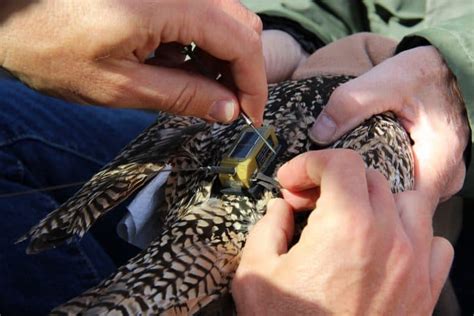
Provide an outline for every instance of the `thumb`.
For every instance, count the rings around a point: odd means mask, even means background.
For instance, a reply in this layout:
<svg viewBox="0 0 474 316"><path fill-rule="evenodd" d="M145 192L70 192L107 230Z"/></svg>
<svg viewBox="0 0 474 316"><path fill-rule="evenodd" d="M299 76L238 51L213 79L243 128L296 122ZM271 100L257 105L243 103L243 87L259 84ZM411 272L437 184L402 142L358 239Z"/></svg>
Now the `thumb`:
<svg viewBox="0 0 474 316"><path fill-rule="evenodd" d="M448 240L444 238L440 237L434 237L432 241L431 250L430 278L431 284L431 292L434 304L437 301L442 289L447 279L454 256L454 251L452 246Z"/></svg>
<svg viewBox="0 0 474 316"><path fill-rule="evenodd" d="M288 245L293 236L294 225L293 212L289 204L284 199L272 199L267 206L267 213L251 230L245 245L243 256L244 260L248 262L259 262L276 257L288 251Z"/></svg>
<svg viewBox="0 0 474 316"><path fill-rule="evenodd" d="M398 90L393 85L393 83L387 83L384 76L380 76L378 71L372 70L357 78L347 82L336 88L330 97L327 104L316 120L309 133L309 135L314 142L320 144L328 144L333 142L345 134L359 125L365 120L376 114L391 111L398 113L403 103L401 94L393 93Z"/></svg>
<svg viewBox="0 0 474 316"><path fill-rule="evenodd" d="M104 74L106 82L112 93L105 91L101 101L101 95L97 99L101 102L123 107L142 108L167 112L182 115L199 117L210 121L229 122L237 118L239 114L239 104L235 95L225 87L217 82L200 75L180 69L169 68L136 63L131 61L121 61L117 67L110 66Z"/></svg>

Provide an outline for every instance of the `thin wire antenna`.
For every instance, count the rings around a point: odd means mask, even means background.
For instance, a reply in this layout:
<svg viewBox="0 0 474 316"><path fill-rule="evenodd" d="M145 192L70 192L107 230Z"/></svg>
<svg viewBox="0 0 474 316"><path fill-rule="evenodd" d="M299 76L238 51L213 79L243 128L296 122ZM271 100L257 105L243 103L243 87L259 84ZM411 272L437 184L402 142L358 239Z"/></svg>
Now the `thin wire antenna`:
<svg viewBox="0 0 474 316"><path fill-rule="evenodd" d="M89 180L85 181L75 182L53 186L45 187L41 188L22 191L14 192L10 193L0 194L0 199L7 198L22 196L37 193L53 191L72 187L82 185L88 182ZM235 169L230 167L212 166L201 166L194 168L181 168L163 169L158 172L157 175L162 172L184 172L205 171L211 173L220 173L235 174Z"/></svg>
<svg viewBox="0 0 474 316"><path fill-rule="evenodd" d="M258 136L270 150L272 153L276 155L277 153L265 138L258 130L248 116L242 111L240 113L247 125L251 127Z"/></svg>
<svg viewBox="0 0 474 316"><path fill-rule="evenodd" d="M214 77L205 66L201 63L200 59L196 56L195 52L196 46L191 44L184 47L183 49L183 53L186 54L195 65L200 73L210 78ZM263 136L254 125L250 118L242 111L240 113L247 125L251 127L258 136L275 156L277 154L275 150ZM222 79L222 75L223 74L219 73L215 76L215 80L218 81Z"/></svg>
<svg viewBox="0 0 474 316"><path fill-rule="evenodd" d="M60 185L52 186L36 189L27 190L23 191L15 192L10 193L0 194L0 199L20 196L32 194L36 193L53 191L68 188L85 184L88 181L79 181L81 182L76 182L65 184Z"/></svg>

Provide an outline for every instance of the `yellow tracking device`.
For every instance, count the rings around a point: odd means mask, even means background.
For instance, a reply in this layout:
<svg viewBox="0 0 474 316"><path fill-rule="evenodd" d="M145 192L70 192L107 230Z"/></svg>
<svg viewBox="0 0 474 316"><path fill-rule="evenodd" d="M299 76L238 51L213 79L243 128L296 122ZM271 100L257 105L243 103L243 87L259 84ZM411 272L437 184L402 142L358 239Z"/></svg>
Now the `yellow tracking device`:
<svg viewBox="0 0 474 316"><path fill-rule="evenodd" d="M275 134L274 128L270 126L258 127L258 132L263 136L263 140L251 127L244 128L237 141L231 149L224 157L219 166L224 170L234 170L234 173L219 173L219 179L222 186L221 192L239 194L244 190L249 189L253 186L252 182L252 178L259 172L265 173L276 157L275 153L279 147L279 141ZM274 152L265 144L265 140L271 146Z"/></svg>

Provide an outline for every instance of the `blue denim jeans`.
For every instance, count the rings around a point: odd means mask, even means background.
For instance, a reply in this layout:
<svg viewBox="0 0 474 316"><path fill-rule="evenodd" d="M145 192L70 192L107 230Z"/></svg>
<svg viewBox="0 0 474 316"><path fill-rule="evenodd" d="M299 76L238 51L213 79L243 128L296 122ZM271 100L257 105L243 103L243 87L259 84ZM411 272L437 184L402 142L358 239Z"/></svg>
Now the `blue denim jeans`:
<svg viewBox="0 0 474 316"><path fill-rule="evenodd" d="M80 106L40 94L14 80L0 80L0 315L43 315L53 307L95 285L110 274L121 263L137 252L135 248L118 240L115 230L115 224L120 216L120 211L106 218L80 241L75 240L68 244L37 255L25 255L27 243L13 244L21 235L74 193L79 187L58 190L29 193L27 191L87 180L118 153L120 149L155 120L155 115L135 110L122 110L91 106ZM25 192L18 196L6 196L6 194Z"/></svg>

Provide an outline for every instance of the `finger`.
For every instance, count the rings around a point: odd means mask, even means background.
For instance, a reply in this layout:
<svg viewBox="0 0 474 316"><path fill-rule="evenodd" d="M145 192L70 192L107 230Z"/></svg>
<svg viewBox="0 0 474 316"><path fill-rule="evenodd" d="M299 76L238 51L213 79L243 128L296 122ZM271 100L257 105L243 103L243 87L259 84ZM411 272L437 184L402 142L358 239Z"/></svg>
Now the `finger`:
<svg viewBox="0 0 474 316"><path fill-rule="evenodd" d="M397 89L392 82L387 82L387 75L378 70L379 65L363 75L344 84L335 89L325 107L318 117L309 134L313 141L320 144L324 144L331 143L375 114L391 111L400 114L403 103L402 95Z"/></svg>
<svg viewBox="0 0 474 316"><path fill-rule="evenodd" d="M436 302L447 279L452 263L454 255L454 250L452 246L447 239L440 237L434 237L431 244L430 272L431 289L432 293L433 302Z"/></svg>
<svg viewBox="0 0 474 316"><path fill-rule="evenodd" d="M242 110L259 126L263 118L263 110L267 97L267 91L264 61L262 51L260 35L252 29L221 10L211 2L206 5L202 2L188 1L186 10L183 10L182 3L168 3L169 9L162 18L173 19L173 23L167 24L168 29L163 30L161 21L157 24L155 34L161 34L161 42L177 41L184 44L194 42L197 46L219 59L229 62L235 84L238 89L237 96ZM232 40L229 40L229 34L232 34Z"/></svg>
<svg viewBox="0 0 474 316"><path fill-rule="evenodd" d="M398 220L399 216L393 195L390 188L390 184L383 174L376 170L372 169L367 169L366 174L370 202L376 216L383 227L392 228Z"/></svg>
<svg viewBox="0 0 474 316"><path fill-rule="evenodd" d="M280 168L277 175L279 183L286 189L293 192L303 191L320 187L320 197L318 201L318 206L321 200L326 200L328 204L328 209L335 212L347 212L356 211L361 213L370 211L370 206L366 176L365 166L361 158L355 151L349 150L332 150L327 150L308 152L298 156L288 162Z"/></svg>
<svg viewBox="0 0 474 316"><path fill-rule="evenodd" d="M267 206L267 213L251 230L246 242L243 254L243 260L250 262L259 262L273 258L275 258L288 251L288 245L293 236L294 222L292 208L282 199L274 199L269 202Z"/></svg>
<svg viewBox="0 0 474 316"><path fill-rule="evenodd" d="M319 188L314 188L303 191L294 192L284 189L281 190L282 195L286 202L291 205L292 208L296 211L304 211L313 210L316 206L316 202L320 195L320 191Z"/></svg>
<svg viewBox="0 0 474 316"><path fill-rule="evenodd" d="M121 61L119 65L108 65L107 70L99 72L103 79L103 85L111 88L98 90L95 99L104 104L113 104L120 107L144 108L164 111L181 115L195 116L212 121L229 122L238 116L239 111L235 97L228 89L214 81L196 74L176 69L146 65L125 61Z"/></svg>
<svg viewBox="0 0 474 316"><path fill-rule="evenodd" d="M466 165L463 159L456 165L458 166L454 168L455 170L451 178L444 188L445 190L442 192L440 201L443 202L447 200L453 196L455 194L461 190L464 184L464 180L466 176Z"/></svg>
<svg viewBox="0 0 474 316"><path fill-rule="evenodd" d="M428 252L433 235L432 220L432 209L434 208L433 201L419 191L406 191L395 195L395 201L400 213L400 219L403 229L413 245L414 253L419 255L423 258L428 258L429 253Z"/></svg>
<svg viewBox="0 0 474 316"><path fill-rule="evenodd" d="M245 7L239 0L218 0L219 7L223 9L226 13L235 18L241 23L250 27L259 34L261 34L263 27L262 22L258 15L253 12Z"/></svg>

